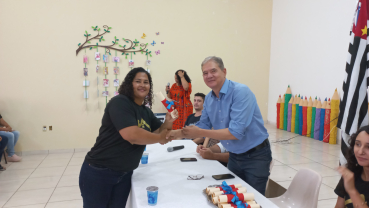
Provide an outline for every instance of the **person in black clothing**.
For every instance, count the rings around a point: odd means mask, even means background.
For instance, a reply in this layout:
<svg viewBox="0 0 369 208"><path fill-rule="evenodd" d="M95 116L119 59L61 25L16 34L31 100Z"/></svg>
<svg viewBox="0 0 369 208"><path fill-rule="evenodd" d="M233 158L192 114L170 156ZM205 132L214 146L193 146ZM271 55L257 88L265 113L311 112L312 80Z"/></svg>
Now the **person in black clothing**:
<svg viewBox="0 0 369 208"><path fill-rule="evenodd" d="M196 93L194 96L194 101L193 106L194 104L195 113L188 116L186 122L185 121L185 126L189 126L194 125L200 120L203 108L203 106L205 99L205 94L201 93ZM196 138L192 140L197 144L201 144L204 142L204 138Z"/></svg>
<svg viewBox="0 0 369 208"><path fill-rule="evenodd" d="M137 168L145 148L146 144L150 144L159 143L164 144L168 142L166 138L167 132L171 130L174 120L168 112L164 123L154 116L151 110L153 94L153 84L150 74L144 69L140 67L130 70L119 89L119 95L112 98L106 106L98 136L95 144L87 154L84 162L82 166L79 178L79 184L83 200L84 208L103 208L107 207L112 208L125 207L131 187L131 178L133 170ZM151 108L146 107L147 103Z"/></svg>
<svg viewBox="0 0 369 208"><path fill-rule="evenodd" d="M8 143L8 138L5 136L0 136L0 161L1 163L2 156L4 152L4 150ZM2 171L6 170L6 167L3 167L0 163L0 171Z"/></svg>
<svg viewBox="0 0 369 208"><path fill-rule="evenodd" d="M350 146L347 155L347 167L340 166L338 170L342 176L335 190L334 190L338 197L337 202L335 208L368 208L369 194L369 126L364 126L359 129L355 134L353 134L349 142Z"/></svg>

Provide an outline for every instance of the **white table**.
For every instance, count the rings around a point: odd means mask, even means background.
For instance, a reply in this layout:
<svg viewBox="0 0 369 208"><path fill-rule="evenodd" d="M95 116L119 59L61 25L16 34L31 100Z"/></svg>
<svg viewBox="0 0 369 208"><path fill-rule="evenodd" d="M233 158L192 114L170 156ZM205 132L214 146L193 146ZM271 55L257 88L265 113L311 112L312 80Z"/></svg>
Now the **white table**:
<svg viewBox="0 0 369 208"><path fill-rule="evenodd" d="M141 163L138 168L134 171L132 178L132 187L130 196L127 204L127 208L153 207L148 205L147 193L146 188L149 186L155 186L159 187L158 200L156 207L165 208L197 208L216 207L208 201L203 191L208 185L221 184L221 180L218 181L212 178L212 175L232 173L237 178L224 180L229 184L242 184L242 186L247 188L247 192L255 193L255 201L264 208L276 208L278 207L246 183L217 161L207 160L203 159L196 151L196 144L189 140L177 140L164 145L157 144L151 145L147 145L147 151L149 154L148 164L142 165ZM187 180L188 175L204 174L204 178L200 180ZM185 145L184 149L171 152L167 152L167 147ZM198 162L180 162L181 157L193 157L197 158Z"/></svg>

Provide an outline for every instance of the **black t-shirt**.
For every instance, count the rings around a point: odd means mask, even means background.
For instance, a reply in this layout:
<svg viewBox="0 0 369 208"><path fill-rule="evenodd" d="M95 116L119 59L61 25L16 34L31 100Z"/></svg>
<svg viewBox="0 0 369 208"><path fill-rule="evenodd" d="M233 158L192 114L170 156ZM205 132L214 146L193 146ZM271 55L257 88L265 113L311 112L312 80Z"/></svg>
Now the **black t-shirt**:
<svg viewBox="0 0 369 208"><path fill-rule="evenodd" d="M361 175L355 177L355 187L360 194L361 198L368 204L369 200L369 182L367 181L363 181ZM354 208L353 204L348 193L346 191L344 187L344 185L342 177L341 178L335 190L334 191L339 197L344 198L345 202L345 208Z"/></svg>
<svg viewBox="0 0 369 208"><path fill-rule="evenodd" d="M117 95L110 100L106 107L102 120L102 124L99 130L99 135L93 148L86 154L86 161L93 164L106 167L119 172L125 172L133 170L137 168L143 153L146 145L133 145L120 136L119 130L132 126L137 126L151 132L156 130L163 124L160 120L156 118L150 109L143 105L139 106L125 95Z"/></svg>
<svg viewBox="0 0 369 208"><path fill-rule="evenodd" d="M189 115L185 123L185 126L189 126L194 125L200 120L201 116L201 115L197 117L195 117L195 113L190 115Z"/></svg>

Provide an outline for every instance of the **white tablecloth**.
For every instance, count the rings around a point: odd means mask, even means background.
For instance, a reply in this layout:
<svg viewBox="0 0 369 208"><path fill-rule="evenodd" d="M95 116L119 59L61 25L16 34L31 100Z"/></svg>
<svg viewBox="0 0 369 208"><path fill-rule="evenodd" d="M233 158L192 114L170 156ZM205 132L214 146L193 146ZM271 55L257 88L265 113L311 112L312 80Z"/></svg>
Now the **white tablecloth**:
<svg viewBox="0 0 369 208"><path fill-rule="evenodd" d="M212 178L212 175L232 173L236 178L226 180L227 184L241 184L246 187L248 192L255 194L255 201L264 208L276 208L278 207L218 162L204 159L196 152L196 144L189 140L179 140L170 142L165 145L156 144L152 145L147 145L147 151L149 154L148 164L142 165L141 163L138 168L134 171L132 178L132 187L130 196L126 207L130 208L153 207L148 205L147 193L146 188L149 186L157 186L159 189L157 207L164 208L197 208L216 207L211 203L209 203L203 191L208 185L221 184L221 180L218 181ZM204 178L200 180L187 180L188 175L204 174ZM185 145L184 149L172 152L167 152L167 148L173 146L178 146ZM193 157L197 158L198 162L180 162L181 157Z"/></svg>

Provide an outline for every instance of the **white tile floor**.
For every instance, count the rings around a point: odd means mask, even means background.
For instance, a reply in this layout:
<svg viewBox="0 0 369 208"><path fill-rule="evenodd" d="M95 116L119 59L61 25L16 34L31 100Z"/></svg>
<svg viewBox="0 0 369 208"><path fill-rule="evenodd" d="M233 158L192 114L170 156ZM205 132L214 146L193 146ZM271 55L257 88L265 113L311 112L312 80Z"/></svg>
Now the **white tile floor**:
<svg viewBox="0 0 369 208"><path fill-rule="evenodd" d="M307 137L299 136L296 134L277 129L274 125L265 124L266 128L268 129L269 137L271 144L273 158L275 161L270 178L282 186L287 189L298 170L302 168L309 168L319 173L323 178L318 200L318 208L334 207L338 196L333 192L340 178L340 174L334 169L338 167L339 161L340 145L332 145L315 140ZM289 139L293 137L290 144L276 142L279 141Z"/></svg>
<svg viewBox="0 0 369 208"><path fill-rule="evenodd" d="M0 173L0 208L14 207L15 208L82 208L82 200L78 184L78 178L80 169L86 152L57 152L53 154L27 155L23 156L23 161L16 163L9 163L5 166L4 160L0 163L8 169Z"/></svg>
<svg viewBox="0 0 369 208"><path fill-rule="evenodd" d="M74 153L67 150L56 151L52 154L24 155L22 162L16 163L8 163L6 171L0 172L0 208L14 207L19 208L82 208L82 200L78 184L78 175L86 152L80 151ZM338 158L340 150L339 145L330 145L305 137L297 136L296 134L276 129L274 125L266 125L270 136L270 140L272 144L272 151L275 162L270 178L287 189L299 168L310 168L316 171L322 175L323 180L319 196L318 208L334 207L337 197L333 190L337 184L340 178L339 174L334 170L338 165ZM274 141L288 139L293 137L290 144L275 143Z"/></svg>

